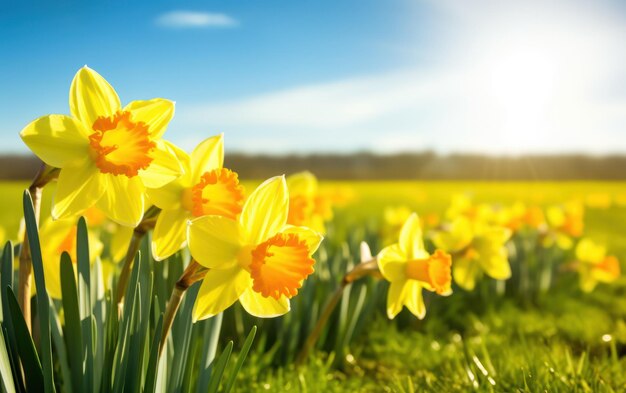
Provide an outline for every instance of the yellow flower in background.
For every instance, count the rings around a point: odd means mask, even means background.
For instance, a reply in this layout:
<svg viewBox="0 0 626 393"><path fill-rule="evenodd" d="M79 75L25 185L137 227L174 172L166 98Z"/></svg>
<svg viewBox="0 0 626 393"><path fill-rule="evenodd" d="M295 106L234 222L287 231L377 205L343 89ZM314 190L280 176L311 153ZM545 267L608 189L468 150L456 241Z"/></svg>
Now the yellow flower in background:
<svg viewBox="0 0 626 393"><path fill-rule="evenodd" d="M401 228L398 243L385 248L380 252L377 259L380 272L390 285L387 297L387 316L392 319L406 306L414 315L420 319L424 318L426 312L422 291L424 289L435 292L440 295L451 295L451 259L450 255L440 250L436 250L432 255L427 252L424 246L421 223L416 213L412 213Z"/></svg>
<svg viewBox="0 0 626 393"><path fill-rule="evenodd" d="M494 210L494 222L496 225L505 227L514 232L527 228L536 229L542 229L545 225L545 217L541 208L534 206L527 207L523 202L517 202L512 205L507 207L502 207Z"/></svg>
<svg viewBox="0 0 626 393"><path fill-rule="evenodd" d="M43 263L46 287L48 293L52 298L59 299L62 297L60 271L60 259L63 252L67 252L71 258L76 272L77 219L72 219L58 220L54 221L49 217L42 225L40 229L40 235L42 258ZM103 250L103 245L96 234L96 231L88 231L88 235L90 262L93 263ZM35 286L30 286L34 290Z"/></svg>
<svg viewBox="0 0 626 393"><path fill-rule="evenodd" d="M602 209L606 209L610 208L613 202L611 194L605 193L595 193L593 194L588 194L585 199L586 205L591 208Z"/></svg>
<svg viewBox="0 0 626 393"><path fill-rule="evenodd" d="M330 198L320 193L317 179L311 172L305 171L288 176L286 180L290 198L289 207L288 224L299 226L305 226L315 230L321 233L325 233L325 222L332 219L333 213Z"/></svg>
<svg viewBox="0 0 626 393"><path fill-rule="evenodd" d="M0 225L0 247L4 247L5 244L8 239L6 237L6 230L2 227Z"/></svg>
<svg viewBox="0 0 626 393"><path fill-rule="evenodd" d="M381 228L381 234L384 245L390 245L396 242L403 226L413 212L411 209L406 206L388 206L384 208L383 215L383 222Z"/></svg>
<svg viewBox="0 0 626 393"><path fill-rule="evenodd" d="M571 249L574 243L573 239L582 236L584 227L584 208L581 202L575 201L571 201L562 205L558 205L547 207L546 216L548 226L548 230L543 240L544 247L550 247L556 244L560 249Z"/></svg>
<svg viewBox="0 0 626 393"><path fill-rule="evenodd" d="M595 288L598 283L611 283L618 279L621 273L620 265L618 259L614 256L606 256L606 247L598 244L587 238L582 238L579 242L576 248L576 256L579 262L576 266L580 276L580 285L582 290L586 292L590 292Z"/></svg>
<svg viewBox="0 0 626 393"><path fill-rule="evenodd" d="M161 188L148 190L148 197L156 206L162 209L157 219L152 240L152 250L155 260L163 260L183 248L186 244L187 224L191 219L207 215L217 215L235 219L241 213L244 200L244 189L239 183L237 174L223 167L224 152L223 141L223 136L219 135L207 139L199 144L190 155L179 149L176 151L185 171L185 175Z"/></svg>
<svg viewBox="0 0 626 393"><path fill-rule="evenodd" d="M161 139L174 113L174 102L160 98L144 101L132 101L123 108L116 92L102 76L87 67L83 67L77 73L72 82L69 99L71 116L54 114L40 117L21 130L21 136L26 145L46 164L60 169L51 215L56 219L80 215L88 208L96 205L110 218L122 225L134 227L140 222L144 211L145 187L158 188L177 178L183 172L170 143Z"/></svg>
<svg viewBox="0 0 626 393"><path fill-rule="evenodd" d="M204 278L193 309L193 321L211 317L223 311L239 299L246 312L259 317L274 317L287 313L290 308L289 299L296 295L304 280L314 271L312 254L316 251L323 237L309 228L288 225L289 194L284 177L273 177L262 184L249 196L237 221L228 217L214 215L204 216L191 221L188 228L188 242L192 257L201 265L209 269Z"/></svg>
<svg viewBox="0 0 626 393"><path fill-rule="evenodd" d="M454 255L453 274L455 282L461 287L467 290L473 290L477 279L481 277L483 273L494 279L503 280L510 278L511 272L506 244L511 235L511 229L482 223L472 223L467 217L457 217L447 230L437 231L433 237L433 241L436 246Z"/></svg>
<svg viewBox="0 0 626 393"><path fill-rule="evenodd" d="M472 221L479 221L486 222L494 220L494 211L493 207L487 204L474 204L471 198L464 194L457 194L452 197L451 203L446 212L446 218L453 220L461 216L465 217Z"/></svg>

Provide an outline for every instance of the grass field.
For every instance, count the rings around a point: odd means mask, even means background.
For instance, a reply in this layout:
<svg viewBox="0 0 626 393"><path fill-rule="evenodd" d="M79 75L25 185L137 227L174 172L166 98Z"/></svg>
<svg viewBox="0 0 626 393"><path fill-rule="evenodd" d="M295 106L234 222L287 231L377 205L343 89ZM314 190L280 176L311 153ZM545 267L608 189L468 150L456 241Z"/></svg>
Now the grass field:
<svg viewBox="0 0 626 393"><path fill-rule="evenodd" d="M623 277L613 284L601 284L591 293L581 292L575 275L565 272L555 278L550 289L543 293L517 291L514 276L503 294L495 290L495 280L485 280L471 293L455 287L452 297L427 297L427 317L420 321L404 310L393 322L386 319L384 310L386 283L370 278L352 286L312 357L301 367L294 366L292 342L302 342L294 332L303 329L296 323L303 313L319 313L295 302L293 312L278 320L259 321L243 315L237 306L225 314L222 336L234 338L237 346L242 346L242 325L259 325L259 336L238 378L237 391L380 391L411 392L415 391L452 392L478 391L583 392L624 391L626 386L626 281ZM475 201L507 205L519 201L542 206L574 199L585 203L585 235L607 245L610 253L617 256L623 267L626 256L626 183L577 182L541 183L399 182L325 182L321 188L344 195L345 206L337 208L318 262L317 277L304 287L302 293L314 291L322 285L336 286L336 274L323 278L324 272L334 270L333 263L355 261L355 248L361 240L368 240L374 254L380 250L378 235L385 207L405 205L423 216L434 213L441 216L455 194L466 193ZM9 235L17 231L21 215L20 200L25 183L5 183L0 188L0 221ZM49 215L50 190L45 190L42 217ZM245 182L247 191L259 182Z"/></svg>

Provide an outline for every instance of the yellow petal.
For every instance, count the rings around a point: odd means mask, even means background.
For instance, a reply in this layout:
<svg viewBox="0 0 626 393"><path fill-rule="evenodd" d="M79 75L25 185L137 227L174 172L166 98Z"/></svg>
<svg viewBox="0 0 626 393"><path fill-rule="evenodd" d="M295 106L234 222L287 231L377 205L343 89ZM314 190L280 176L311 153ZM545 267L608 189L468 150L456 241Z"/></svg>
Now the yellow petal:
<svg viewBox="0 0 626 393"><path fill-rule="evenodd" d="M259 293L248 287L239 298L242 305L247 312L255 317L268 318L280 316L285 314L290 311L290 304L288 299L284 295L277 300L272 297L264 297Z"/></svg>
<svg viewBox="0 0 626 393"><path fill-rule="evenodd" d="M124 226L116 226L116 228L111 239L109 251L112 259L115 263L119 262L126 255L133 233L133 228Z"/></svg>
<svg viewBox="0 0 626 393"><path fill-rule="evenodd" d="M414 280L402 280L400 281L391 282L390 285L387 297L387 314L390 319L393 319L402 309L402 307L406 305L413 314L421 320L425 315L426 311L423 301L421 284Z"/></svg>
<svg viewBox="0 0 626 393"><path fill-rule="evenodd" d="M452 253L462 250L470 244L474 235L471 223L466 217L460 216L453 221L449 230L443 231L439 231L433 236L432 240L436 247L446 251Z"/></svg>
<svg viewBox="0 0 626 393"><path fill-rule="evenodd" d="M400 247L404 253L409 259L426 258L429 256L424 247L423 236L420 221L416 213L412 213L403 226L400 233L399 242Z"/></svg>
<svg viewBox="0 0 626 393"><path fill-rule="evenodd" d="M112 220L123 226L136 227L141 220L144 212L144 195L145 189L139 177L129 178L123 175L116 176L114 175L106 175L108 182L107 189L98 202L98 207Z"/></svg>
<svg viewBox="0 0 626 393"><path fill-rule="evenodd" d="M184 247L186 242L186 233L188 220L193 217L187 212L183 210L162 210L159 214L152 238L152 253L155 260L159 261L167 258L175 253Z"/></svg>
<svg viewBox="0 0 626 393"><path fill-rule="evenodd" d="M47 164L54 167L61 168L83 160L89 152L89 145L87 132L82 124L78 121L70 117L62 115L47 115L39 118L29 124L21 131L20 135L25 144L43 161Z"/></svg>
<svg viewBox="0 0 626 393"><path fill-rule="evenodd" d="M603 260L606 255L606 249L603 245L597 244L592 240L588 238L581 239L576 247L576 256L578 260L585 262L598 262Z"/></svg>
<svg viewBox="0 0 626 393"><path fill-rule="evenodd" d="M146 169L139 171L139 176L147 188L159 188L175 180L183 173L183 169L175 153L170 147L172 143L161 140L157 140L155 149L149 155L154 159Z"/></svg>
<svg viewBox="0 0 626 393"><path fill-rule="evenodd" d="M317 179L311 172L307 171L296 173L288 176L286 180L290 196L301 195L312 197L316 195L318 188L318 184Z"/></svg>
<svg viewBox="0 0 626 393"><path fill-rule="evenodd" d="M489 255L484 258L481 255L480 262L481 266L485 273L492 278L499 280L505 280L511 277L511 270L510 265L507 258L508 254L506 249L501 249L497 252Z"/></svg>
<svg viewBox="0 0 626 393"><path fill-rule="evenodd" d="M148 126L148 131L152 139L156 139L161 138L174 115L175 107L175 102L161 98L156 98L149 100L139 100L130 102L123 110L126 111L131 112L133 122L142 122Z"/></svg>
<svg viewBox="0 0 626 393"><path fill-rule="evenodd" d="M93 70L85 66L78 71L72 82L70 90L70 110L72 115L79 120L90 129L97 118L101 116L110 117L121 108L120 100L116 92L111 86L103 77Z"/></svg>
<svg viewBox="0 0 626 393"><path fill-rule="evenodd" d="M208 271L203 280L193 308L192 316L193 322L209 318L218 314L232 305L246 289L246 285L249 281L249 274L237 264L225 269L213 269Z"/></svg>
<svg viewBox="0 0 626 393"><path fill-rule="evenodd" d="M404 303L405 305L413 315L420 319L424 319L426 312L426 308L423 299L422 288L421 284L417 281L413 280L408 280L405 286L406 298L405 296Z"/></svg>
<svg viewBox="0 0 626 393"><path fill-rule="evenodd" d="M161 209L165 209L172 210L180 208L183 194L184 188L179 180L175 180L159 188L146 188L146 194L151 204L155 205Z"/></svg>
<svg viewBox="0 0 626 393"><path fill-rule="evenodd" d="M192 177L194 182L198 181L200 176L204 173L212 170L222 168L224 159L224 154L223 133L209 138L203 141L195 148L191 154Z"/></svg>
<svg viewBox="0 0 626 393"><path fill-rule="evenodd" d="M377 259L379 268L384 278L389 281L401 281L406 279L406 262L408 258L398 244L394 244L383 249L378 255Z"/></svg>
<svg viewBox="0 0 626 393"><path fill-rule="evenodd" d="M46 288L49 295L55 299L61 299L62 297L60 278L60 260L62 252L61 247L63 243L67 241L68 236L72 236L72 232L76 224L74 219L60 220L55 221L48 219L43 222L40 231L41 249ZM72 246L73 242L70 241L68 245Z"/></svg>
<svg viewBox="0 0 626 393"><path fill-rule="evenodd" d="M462 288L469 291L473 290L475 286L476 280L476 276L480 273L479 269L479 265L477 261L473 259L465 258L455 258L453 264L453 277L455 282Z"/></svg>
<svg viewBox="0 0 626 393"><path fill-rule="evenodd" d="M289 225L281 232L286 233L293 233L297 234L300 239L305 241L309 250L309 254L311 255L317 250L323 239L323 236L319 233L311 229L304 227L298 227Z"/></svg>
<svg viewBox="0 0 626 393"><path fill-rule="evenodd" d="M588 270L585 270L580 272L580 286L583 291L588 293L593 291L597 285L598 283L597 281Z"/></svg>
<svg viewBox="0 0 626 393"><path fill-rule="evenodd" d="M243 208L240 218L241 226L247 230L248 239L248 243L253 244L259 244L275 234L286 225L288 213L289 198L284 176L279 176L268 179L263 183L250 195Z"/></svg>
<svg viewBox="0 0 626 393"><path fill-rule="evenodd" d="M220 216L203 216L190 222L188 229L187 236L188 243L191 254L196 261L207 268L215 268L229 266L236 262L237 257L241 251L242 247L241 240L241 229L238 222L228 218Z"/></svg>
<svg viewBox="0 0 626 393"><path fill-rule="evenodd" d="M105 191L107 184L106 178L102 175L91 160L87 159L81 163L64 168L60 172L54 197L51 215L56 219L76 216L84 212L88 208L96 204Z"/></svg>

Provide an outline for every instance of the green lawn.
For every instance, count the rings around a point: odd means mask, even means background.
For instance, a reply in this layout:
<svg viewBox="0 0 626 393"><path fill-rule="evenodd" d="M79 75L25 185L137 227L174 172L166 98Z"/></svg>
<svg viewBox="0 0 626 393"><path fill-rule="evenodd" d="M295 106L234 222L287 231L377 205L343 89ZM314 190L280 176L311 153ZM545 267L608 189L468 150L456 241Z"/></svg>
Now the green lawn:
<svg viewBox="0 0 626 393"><path fill-rule="evenodd" d="M377 236L383 210L388 205L407 205L421 215L444 212L453 194L468 193L478 202L509 204L519 200L532 204L544 205L577 198L589 203L585 216L585 235L606 243L611 253L619 257L623 270L626 255L626 207L621 205L626 195L626 183L575 182L540 183L400 182L323 182L324 190L342 189L353 201L337 210L319 259L316 276L294 300L292 312L281 319L260 321L243 314L240 307L235 307L224 315L223 339L233 338L240 347L248 325L259 325L258 337L238 379L237 391L301 391L316 392L339 391L402 391L465 392L469 391L596 392L626 390L626 280L622 278L612 285L601 284L591 295L580 292L575 275L566 272L556 277L548 293L529 293L518 290L515 276L506 283L505 295L498 295L493 281L487 280L471 293L457 288L451 297L427 297L427 316L421 322L404 310L393 322L386 319L384 309L387 284L370 278L354 285L333 317L314 355L302 367L296 367L293 360L299 345L346 267L357 258L356 251L361 240L367 240L375 252L379 251ZM4 183L0 189L0 221L9 234L17 231L21 214L20 201L24 183ZM43 216L49 214L50 193L48 189L43 202ZM246 182L246 189L250 191L257 182ZM610 206L595 203L608 198Z"/></svg>

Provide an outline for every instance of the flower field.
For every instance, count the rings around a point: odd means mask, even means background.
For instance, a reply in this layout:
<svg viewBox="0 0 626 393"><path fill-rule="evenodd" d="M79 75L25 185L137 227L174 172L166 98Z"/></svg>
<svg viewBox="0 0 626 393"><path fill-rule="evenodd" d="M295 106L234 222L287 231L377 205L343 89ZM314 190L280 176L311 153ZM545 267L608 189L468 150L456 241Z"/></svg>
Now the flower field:
<svg viewBox="0 0 626 393"><path fill-rule="evenodd" d="M130 236L120 243L116 224L94 215L86 214L91 266L91 287L94 342L91 366L77 371L71 342L72 322L60 284L58 297L52 287L60 278L47 265L68 238L58 239L62 226L51 232L43 219L39 234L50 303L52 377L58 391L70 391L70 384L92 383L101 391L131 390L180 391L230 390L241 391L544 391L617 392L626 388L624 353L626 341L626 282L619 273L626 256L626 242L621 235L626 229L626 184L593 182L516 183L444 182L320 182L314 190L319 203L325 207L310 225L326 235L314 255L313 271L292 298L288 314L273 318L260 318L238 303L205 319L194 311L194 300L200 296L200 282L191 284L179 307L159 365L155 365L156 335L163 323L160 318L191 255L185 248L163 258L154 258L152 229L137 248L146 255L131 271L129 291L149 308L132 312L127 326L123 324L130 303L125 303L119 321L109 322L118 311L113 300ZM19 242L22 194L28 183L2 183L0 197L4 240ZM41 217L48 217L55 186L53 182L43 191ZM290 193L297 195L305 175L287 176ZM246 198L262 181L241 181ZM131 362L144 371L137 376L121 371ZM42 359L42 337L34 334L38 355ZM395 264L405 260L400 275L394 273ZM420 283L417 290L405 288L413 283ZM130 331L113 334L113 327ZM16 350L21 359L24 351L19 344ZM403 289L394 291L399 279ZM191 238L191 254L197 254ZM39 306L33 301L35 316Z"/></svg>

